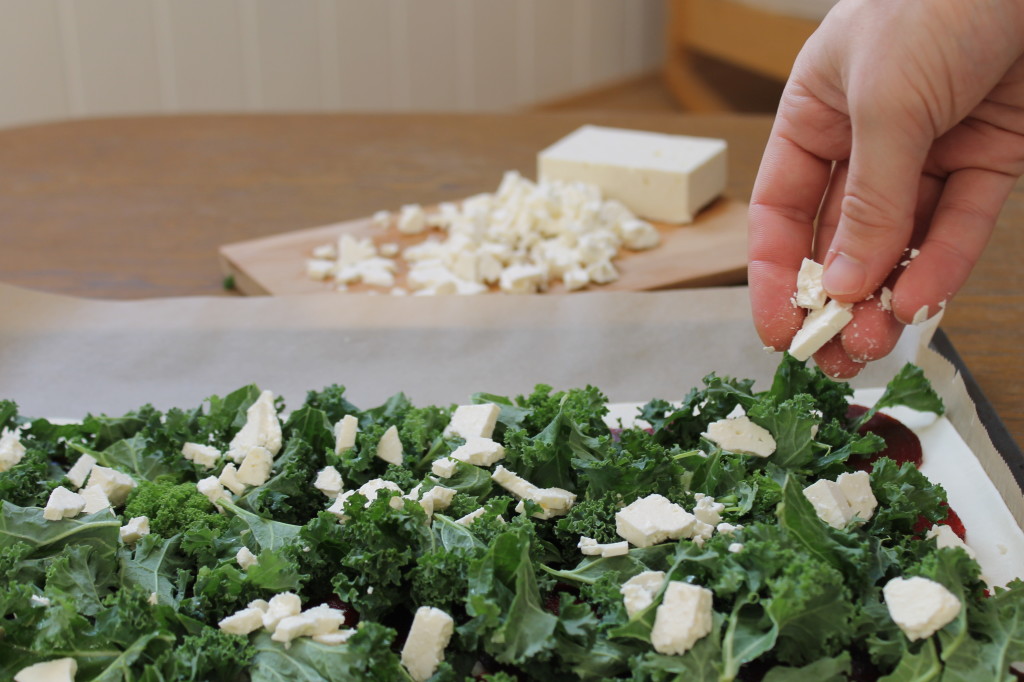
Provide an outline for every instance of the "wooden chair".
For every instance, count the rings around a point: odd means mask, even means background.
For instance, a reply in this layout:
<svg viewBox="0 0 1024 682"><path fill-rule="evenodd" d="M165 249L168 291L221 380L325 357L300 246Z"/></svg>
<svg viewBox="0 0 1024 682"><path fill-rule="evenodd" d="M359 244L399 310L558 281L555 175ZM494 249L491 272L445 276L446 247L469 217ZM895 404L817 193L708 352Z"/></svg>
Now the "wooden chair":
<svg viewBox="0 0 1024 682"><path fill-rule="evenodd" d="M762 76L783 82L788 78L794 59L805 41L817 27L818 22L812 19L771 11L733 0L668 0L667 45L664 68L664 78L669 89L684 109L699 112L727 111L731 108L719 89L702 77L695 68L694 55L704 55Z"/></svg>

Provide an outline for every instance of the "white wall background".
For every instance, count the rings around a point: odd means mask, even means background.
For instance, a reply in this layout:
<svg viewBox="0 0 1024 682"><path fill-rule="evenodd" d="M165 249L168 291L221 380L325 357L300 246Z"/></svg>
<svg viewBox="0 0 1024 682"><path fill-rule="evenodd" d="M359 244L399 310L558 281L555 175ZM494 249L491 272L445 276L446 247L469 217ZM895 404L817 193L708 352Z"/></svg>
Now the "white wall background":
<svg viewBox="0 0 1024 682"><path fill-rule="evenodd" d="M486 111L520 107L581 92L657 69L664 46L664 0L0 0L0 126L76 117L148 113L240 111Z"/></svg>

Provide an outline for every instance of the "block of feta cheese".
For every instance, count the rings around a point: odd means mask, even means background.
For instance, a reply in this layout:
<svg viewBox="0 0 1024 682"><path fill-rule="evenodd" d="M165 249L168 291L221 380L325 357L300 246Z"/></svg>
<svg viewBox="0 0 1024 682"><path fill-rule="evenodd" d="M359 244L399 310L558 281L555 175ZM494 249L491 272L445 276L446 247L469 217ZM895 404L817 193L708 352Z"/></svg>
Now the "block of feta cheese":
<svg viewBox="0 0 1024 682"><path fill-rule="evenodd" d="M97 485L90 485L80 490L79 494L84 498L86 503L83 511L87 514L94 513L110 507L110 503L105 493L101 487Z"/></svg>
<svg viewBox="0 0 1024 682"><path fill-rule="evenodd" d="M538 154L538 177L540 181L580 181L597 185L606 198L618 200L640 217L672 223L688 223L693 221L697 213L723 192L727 181L727 143L722 140L587 125L580 128Z"/></svg>
<svg viewBox="0 0 1024 682"><path fill-rule="evenodd" d="M648 547L668 540L689 537L695 525L696 517L659 494L652 494L636 500L616 513L616 533L636 547Z"/></svg>
<svg viewBox="0 0 1024 682"><path fill-rule="evenodd" d="M624 541L613 543L598 543L595 539L586 537L581 537L578 544L578 547L583 555L588 556L600 556L604 557L621 556L629 553L628 542Z"/></svg>
<svg viewBox="0 0 1024 682"><path fill-rule="evenodd" d="M443 433L446 438L455 436L467 439L472 437L485 438L491 438L500 412L499 406L492 403L482 403L484 404L461 405L457 407Z"/></svg>
<svg viewBox="0 0 1024 682"><path fill-rule="evenodd" d="M452 452L450 458L479 466L490 466L503 459L505 455L504 447L490 438L476 437L467 437L465 443Z"/></svg>
<svg viewBox="0 0 1024 682"><path fill-rule="evenodd" d="M713 595L710 590L696 585L679 581L670 581L664 593L662 603L657 607L655 620L651 635L651 642L658 653L669 655L681 655L690 650L699 639L710 633L713 621L712 610Z"/></svg>
<svg viewBox="0 0 1024 682"><path fill-rule="evenodd" d="M852 304L833 300L829 300L822 308L810 311L805 318L801 328L794 337L789 350L790 354L798 360L805 361L845 327L853 319Z"/></svg>
<svg viewBox="0 0 1024 682"><path fill-rule="evenodd" d="M334 466L326 466L319 471L317 477L314 482L314 487L330 499L336 499L343 489L343 480L340 473Z"/></svg>
<svg viewBox="0 0 1024 682"><path fill-rule="evenodd" d="M803 494L811 503L820 519L834 528L843 529L855 516L865 521L871 517L877 505L877 501L870 487L870 478L866 471L842 474L834 481L820 479L804 488Z"/></svg>
<svg viewBox="0 0 1024 682"><path fill-rule="evenodd" d="M796 305L807 309L815 310L822 308L826 302L827 296L822 283L823 269L822 265L810 259L804 258L797 276L797 291L795 299Z"/></svg>
<svg viewBox="0 0 1024 682"><path fill-rule="evenodd" d="M401 661L403 665L416 682L423 682L432 676L444 658L444 652L454 631L454 622L451 616L438 608L422 606L417 609L407 638L401 652Z"/></svg>
<svg viewBox="0 0 1024 682"><path fill-rule="evenodd" d="M26 450L15 433L4 431L0 438L0 472L7 471L16 464L24 457Z"/></svg>
<svg viewBox="0 0 1024 682"><path fill-rule="evenodd" d="M110 468L97 465L92 468L88 481L90 486L96 485L102 488L112 506L119 506L123 504L128 496L137 484L131 476Z"/></svg>
<svg viewBox="0 0 1024 682"><path fill-rule="evenodd" d="M14 682L74 682L78 667L75 658L61 658L38 663L25 667L18 672L13 677Z"/></svg>
<svg viewBox="0 0 1024 682"><path fill-rule="evenodd" d="M358 429L358 419L352 415L345 415L342 419L337 422L334 427L335 439L335 450L336 454L341 454L355 446Z"/></svg>
<svg viewBox="0 0 1024 682"><path fill-rule="evenodd" d="M124 525L120 529L120 538L125 544L132 545L139 541L143 537L150 533L149 517L143 515L132 518Z"/></svg>
<svg viewBox="0 0 1024 682"><path fill-rule="evenodd" d="M264 626L264 611L255 607L250 607L241 610L225 618L218 622L218 627L222 630L231 634L242 635L247 635Z"/></svg>
<svg viewBox="0 0 1024 682"><path fill-rule="evenodd" d="M623 596L623 602L628 616L631 620L636 614L650 606L664 583L666 575L663 571L653 571L647 570L632 577L620 586L620 592Z"/></svg>
<svg viewBox="0 0 1024 682"><path fill-rule="evenodd" d="M735 417L718 420L709 424L707 431L703 435L723 449L728 451L753 455L766 458L775 452L776 442L768 430L752 422L746 415Z"/></svg>
<svg viewBox="0 0 1024 682"><path fill-rule="evenodd" d="M241 495L248 486L238 478L238 470L233 462L228 462L224 467L218 478L220 483L236 495Z"/></svg>
<svg viewBox="0 0 1024 682"><path fill-rule="evenodd" d="M84 484L92 469L96 465L97 460L89 454L82 454L68 471L67 477L75 488L81 488ZM0 470L2 470L2 465L0 465Z"/></svg>
<svg viewBox="0 0 1024 682"><path fill-rule="evenodd" d="M257 399L247 408L246 422L229 444L226 456L237 463L242 462L249 450L254 447L263 447L273 456L277 456L282 444L282 432L274 401L273 393L268 390L263 390Z"/></svg>
<svg viewBox="0 0 1024 682"><path fill-rule="evenodd" d="M273 458L269 450L261 446L254 446L248 450L237 470L237 478L241 483L251 486L261 486L269 479L273 463Z"/></svg>
<svg viewBox="0 0 1024 682"><path fill-rule="evenodd" d="M376 450L376 456L381 459L391 464L400 466L403 461L403 447L398 432L397 426L393 425L387 429L378 442Z"/></svg>
<svg viewBox="0 0 1024 682"><path fill-rule="evenodd" d="M83 511L86 501L83 496L59 485L51 493L44 508L43 518L50 521L58 521L67 518L72 518Z"/></svg>
<svg viewBox="0 0 1024 682"><path fill-rule="evenodd" d="M210 469L214 467L220 459L221 455L220 451L213 446L189 442L184 444L181 451L184 458L206 469Z"/></svg>
<svg viewBox="0 0 1024 682"><path fill-rule="evenodd" d="M893 578L883 588L883 597L891 618L911 641L929 637L956 618L962 606L959 600L949 590L939 583L923 577L916 576L909 578Z"/></svg>

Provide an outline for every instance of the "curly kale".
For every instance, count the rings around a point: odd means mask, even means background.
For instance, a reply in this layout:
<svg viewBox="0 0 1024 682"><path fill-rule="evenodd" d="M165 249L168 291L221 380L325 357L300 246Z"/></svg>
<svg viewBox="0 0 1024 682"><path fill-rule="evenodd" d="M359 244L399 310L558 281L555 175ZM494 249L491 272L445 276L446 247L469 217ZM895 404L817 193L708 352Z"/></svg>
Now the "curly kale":
<svg viewBox="0 0 1024 682"><path fill-rule="evenodd" d="M51 467L47 453L30 447L19 462L0 474L0 501L7 501L22 507L39 507L44 506L52 490L61 484L62 476L53 480L50 475Z"/></svg>
<svg viewBox="0 0 1024 682"><path fill-rule="evenodd" d="M194 483L175 483L171 481L149 481L143 480L127 499L124 511L125 518L129 519L140 516L148 516L151 532L167 537L180 533L188 534L203 529L215 530L224 528L228 522L227 518L219 514L209 499L197 490Z"/></svg>

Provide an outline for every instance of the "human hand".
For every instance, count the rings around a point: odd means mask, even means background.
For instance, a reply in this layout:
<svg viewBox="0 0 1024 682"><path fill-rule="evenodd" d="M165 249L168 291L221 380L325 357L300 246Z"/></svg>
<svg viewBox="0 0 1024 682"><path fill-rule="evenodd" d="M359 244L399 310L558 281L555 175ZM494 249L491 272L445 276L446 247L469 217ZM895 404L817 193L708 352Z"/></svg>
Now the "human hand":
<svg viewBox="0 0 1024 682"><path fill-rule="evenodd" d="M841 0L800 52L784 92L754 187L749 214L748 274L755 327L764 343L778 350L787 349L806 312L791 303L803 257L825 263L824 287L833 299L854 303L854 320L813 356L820 367L834 377L849 377L892 350L905 324L936 313L963 285L987 242L1002 206L1024 166L1024 4L1016 0ZM891 311L883 308L878 293L883 284L892 290ZM911 248L920 251L904 268Z"/></svg>

